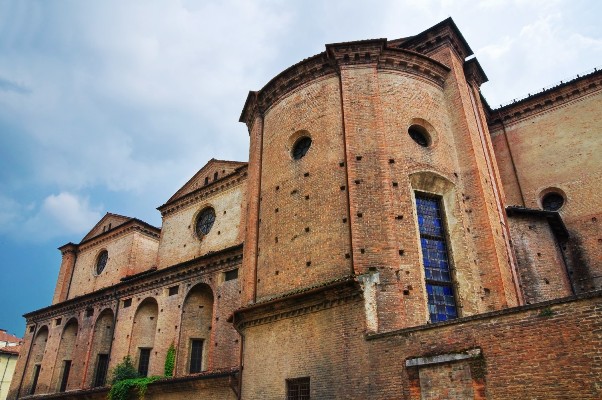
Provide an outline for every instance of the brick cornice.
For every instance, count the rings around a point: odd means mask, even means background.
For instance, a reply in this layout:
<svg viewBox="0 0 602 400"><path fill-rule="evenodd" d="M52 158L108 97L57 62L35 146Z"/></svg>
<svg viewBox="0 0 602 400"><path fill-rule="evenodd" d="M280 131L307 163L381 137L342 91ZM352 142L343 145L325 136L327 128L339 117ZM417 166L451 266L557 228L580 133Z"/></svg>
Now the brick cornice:
<svg viewBox="0 0 602 400"><path fill-rule="evenodd" d="M556 86L512 103L490 111L488 113L490 131L496 129L503 124L513 123L536 115L545 113L574 101L577 101L602 90L602 70L595 70L594 72L560 84Z"/></svg>
<svg viewBox="0 0 602 400"><path fill-rule="evenodd" d="M337 76L342 68L356 68L372 65L380 69L395 70L416 75L436 83L441 86L449 70L446 66L419 53L401 48L387 47L387 39L372 39L359 41L330 44L326 44L326 51L304 60L288 68L269 81L260 91L249 93L240 117L240 122L246 123L250 132L257 116L261 115L280 99L294 90L311 82L331 76Z"/></svg>
<svg viewBox="0 0 602 400"><path fill-rule="evenodd" d="M138 293L160 288L195 276L199 276L216 271L229 269L241 264L243 245L241 244L215 252L163 269L152 271L148 273L97 291L73 298L57 304L22 315L26 318L28 324L42 321L78 311L99 304L113 302L121 298L133 296Z"/></svg>
<svg viewBox="0 0 602 400"><path fill-rule="evenodd" d="M439 87L443 87L445 79L450 70L448 67L421 54L412 51L393 49L385 49L380 58L378 68L382 70L394 70L418 76L437 84Z"/></svg>
<svg viewBox="0 0 602 400"><path fill-rule="evenodd" d="M235 172L205 186L199 188L183 196L178 198L172 202L165 204L157 208L161 213L162 216L166 216L175 212L191 204L210 197L214 196L215 194L223 192L242 183L246 179L248 171L248 166L243 166L235 170Z"/></svg>
<svg viewBox="0 0 602 400"><path fill-rule="evenodd" d="M155 239L158 240L160 236L160 229L157 228L138 219L132 218L131 220L112 229L99 235L80 243L77 247L77 251L82 251L102 243L113 240L118 237L120 237L132 232L138 232ZM66 245L58 249L62 250ZM68 250L73 251L73 248Z"/></svg>
<svg viewBox="0 0 602 400"><path fill-rule="evenodd" d="M450 17L432 27L412 37L396 41L397 46L404 49L411 50L424 54L428 54L432 52L443 45L447 45L463 60L469 56L473 55L473 52L454 22Z"/></svg>
<svg viewBox="0 0 602 400"><path fill-rule="evenodd" d="M577 302L602 299L602 290L597 290L580 294L533 304L529 304L490 312L463 317L446 321L422 325L391 331L375 333L369 333L365 335L366 340L375 340L399 336L408 336L415 332L442 328L448 326L466 324L475 321L495 320L503 317L528 311L539 311L548 310L553 306Z"/></svg>
<svg viewBox="0 0 602 400"><path fill-rule="evenodd" d="M474 84L476 87L480 87L484 83L488 81L488 79L485 73L480 64L476 58L471 59L466 61L463 67L465 76L467 81Z"/></svg>
<svg viewBox="0 0 602 400"><path fill-rule="evenodd" d="M229 319L237 330L241 331L248 327L271 323L283 319L308 314L351 302L360 300L362 295L357 281L354 277L350 276L312 287L301 289L292 293L250 305L234 311Z"/></svg>

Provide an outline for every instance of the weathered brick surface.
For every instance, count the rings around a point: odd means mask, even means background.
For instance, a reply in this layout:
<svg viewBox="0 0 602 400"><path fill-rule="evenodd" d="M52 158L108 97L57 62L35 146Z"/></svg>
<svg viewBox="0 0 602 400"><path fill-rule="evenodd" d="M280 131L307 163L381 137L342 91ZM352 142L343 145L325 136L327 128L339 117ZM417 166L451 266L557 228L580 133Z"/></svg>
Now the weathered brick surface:
<svg viewBox="0 0 602 400"><path fill-rule="evenodd" d="M226 398L256 399L285 399L287 379L309 378L313 399L602 399L601 321L602 291L558 299L598 288L602 256L600 244L600 139L600 72L507 108L491 111L483 104L477 89L486 78L475 60L464 61L472 53L450 19L416 36L389 42L383 39L326 45L326 51L296 64L273 79L261 91L250 93L241 117L250 130L249 164L212 160L160 208L163 219L162 231L134 219L108 213L78 245L66 244L52 306L26 315L28 325L9 399L28 395L36 365L42 365L36 392L47 398L102 398L107 389L93 388L99 354L110 354L109 369L129 354L137 364L140 348L151 348L149 375L161 375L170 343L177 347L175 378L152 384L146 396L151 399ZM440 197L459 316L459 320L430 325L415 200L417 191ZM560 212L570 234L567 242L559 214L533 213L548 188L560 188L568 199ZM210 205L217 215L210 233L200 238L194 231L198 213ZM189 375L191 339L203 340L202 374ZM412 124L421 125L431 137L427 148L416 144L407 133ZM313 139L308 153L297 161L291 155L293 144L303 135ZM74 361L65 394L57 393L66 359ZM95 261L103 248L110 253L105 272L94 274ZM524 208L507 218L505 206L516 203ZM239 278L226 279L226 273L240 268Z"/></svg>
<svg viewBox="0 0 602 400"><path fill-rule="evenodd" d="M165 268L181 262L189 260L210 252L223 249L241 243L244 226L244 219L241 213L245 204L244 198L246 187L245 181L233 184L227 189L221 190L209 197L203 198L185 205L178 209L163 216L160 245L158 251L158 268ZM215 221L209 233L199 238L196 232L196 223L198 214L207 207L214 208L216 216Z"/></svg>
<svg viewBox="0 0 602 400"><path fill-rule="evenodd" d="M342 306L250 327L245 330L245 342L243 380L243 399L280 399L285 396L286 379L310 376L312 398L327 399L411 399L436 398L455 399L476 398L499 399L594 399L602 396L600 385L602 362L598 354L602 341L598 332L602 326L602 298L599 293L592 297L536 307L530 306L457 321L445 325L404 330L394 333L364 339L361 303L350 303ZM473 362L454 362L421 367L405 367L405 361L411 358L462 352L471 349L481 349L481 356ZM475 397L466 397L469 392Z"/></svg>
<svg viewBox="0 0 602 400"><path fill-rule="evenodd" d="M265 116L263 129L262 166L259 221L257 272L257 300L290 291L297 287L308 286L315 282L324 281L349 274L351 270L349 231L349 222L347 218L347 194L345 168L338 165L345 161L341 123L341 111L338 81L337 77L329 77L302 88L286 97L269 109ZM298 160L292 159L292 149L295 142L301 136L312 137L312 144L305 157Z"/></svg>
<svg viewBox="0 0 602 400"><path fill-rule="evenodd" d="M572 295L572 290L567 270L560 250L560 246L551 229L549 222L544 218L516 215L509 218L515 254L516 253L522 290L527 304L531 304Z"/></svg>
<svg viewBox="0 0 602 400"><path fill-rule="evenodd" d="M559 212L570 233L570 238L566 249L568 262L574 271L574 282L577 290L584 291L602 288L602 262L602 198L599 194L599 189L602 185L602 137L599 133L602 128L602 121L599 117L602 106L602 93L599 89L602 74L598 72L578 80L570 86L561 86L541 96L510 107L500 114L504 120L503 126L498 122L492 124L492 136L509 205L519 205L537 209L541 208L541 198L547 189L559 190L565 195L566 203ZM491 118L497 118L495 111Z"/></svg>
<svg viewBox="0 0 602 400"><path fill-rule="evenodd" d="M98 291L82 298L79 302L60 304L34 315L27 323L34 328L36 332L25 332L24 347L28 349L33 338L37 338L28 358L27 352L20 356L17 365L17 374L24 377L23 384L17 378L11 387L11 399L19 392L21 397L29 393L36 363L42 365L35 394L57 393L62 371L62 361L70 355L73 362L68 382L67 390L91 388L94 382L98 353L110 353L109 370L129 354L137 362L140 347L152 347L149 370L149 375L163 375L165 359L169 345L173 342L177 349L176 376L186 376L189 355L187 346L191 338L205 338L206 342L203 370L216 370L238 366L240 348L239 335L227 320L227 316L234 310L240 307L240 285L238 279L225 281L224 272L240 267L240 247L237 259L235 250L208 262L198 261L190 265L187 273L185 267L176 267L177 271L158 271L153 275L118 285L116 293L110 289ZM190 310L196 287L206 287L205 296L211 298L208 312L195 324L185 317L183 311ZM63 332L69 321L78 326L76 338L65 336ZM169 288L178 286L178 293L169 295ZM124 300L131 300L130 307L124 307ZM61 337L69 337L75 340L65 341ZM218 393L229 393L224 389L219 389ZM203 331L204 337L200 337L199 329ZM112 320L116 314L116 325ZM59 318L62 324L56 325Z"/></svg>
<svg viewBox="0 0 602 400"><path fill-rule="evenodd" d="M121 278L141 272L155 266L158 244L158 239L133 231L121 234L109 241L105 240L93 243L78 250L77 257L73 271L73 275L69 287L68 298L70 299L119 283ZM108 251L108 260L104 269L100 274L96 274L96 263L98 255L103 249Z"/></svg>

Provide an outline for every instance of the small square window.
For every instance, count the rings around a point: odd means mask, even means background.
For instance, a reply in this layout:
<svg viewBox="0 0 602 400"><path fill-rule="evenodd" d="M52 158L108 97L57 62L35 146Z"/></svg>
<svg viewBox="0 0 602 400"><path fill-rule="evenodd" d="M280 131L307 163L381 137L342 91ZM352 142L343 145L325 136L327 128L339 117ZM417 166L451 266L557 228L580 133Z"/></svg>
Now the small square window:
<svg viewBox="0 0 602 400"><path fill-rule="evenodd" d="M127 308L131 306L132 302L132 300L130 297L129 299L125 299L123 302L123 308Z"/></svg>
<svg viewBox="0 0 602 400"><path fill-rule="evenodd" d="M232 269L234 270L226 271L225 274L225 281L233 280L238 278L238 269Z"/></svg>
<svg viewBox="0 0 602 400"><path fill-rule="evenodd" d="M57 326L61 325L62 321L62 318L57 318L55 321L55 325Z"/></svg>
<svg viewBox="0 0 602 400"><path fill-rule="evenodd" d="M169 296L171 296L175 295L179 293L179 285L177 285L169 288L168 292Z"/></svg>
<svg viewBox="0 0 602 400"><path fill-rule="evenodd" d="M286 380L287 392L287 400L310 400L310 377L302 377L304 378L288 379Z"/></svg>
<svg viewBox="0 0 602 400"><path fill-rule="evenodd" d="M94 310L93 308L89 308L87 309L86 310L86 317L92 317L94 314Z"/></svg>
<svg viewBox="0 0 602 400"><path fill-rule="evenodd" d="M34 332L35 328L35 327L36 326L33 325L29 326L29 332L32 333Z"/></svg>

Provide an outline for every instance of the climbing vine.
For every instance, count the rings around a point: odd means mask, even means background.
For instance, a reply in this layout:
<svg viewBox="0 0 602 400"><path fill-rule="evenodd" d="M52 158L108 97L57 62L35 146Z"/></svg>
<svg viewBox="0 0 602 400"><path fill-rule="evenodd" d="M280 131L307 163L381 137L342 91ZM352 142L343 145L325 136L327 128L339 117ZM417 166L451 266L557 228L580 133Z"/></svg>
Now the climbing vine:
<svg viewBox="0 0 602 400"><path fill-rule="evenodd" d="M164 370L164 376L169 377L173 376L174 369L175 365L176 350L173 342L172 342L167 352L165 361Z"/></svg>
<svg viewBox="0 0 602 400"><path fill-rule="evenodd" d="M145 396L148 385L160 378L155 376L149 377L141 377L133 364L129 355L128 355L113 369L111 383L111 388L108 395L108 400L128 400L129 398L130 391L135 388L138 393L138 398L142 400Z"/></svg>
<svg viewBox="0 0 602 400"><path fill-rule="evenodd" d="M138 399L140 400L144 399L148 385L153 382L161 378L159 377L154 376L150 377L132 378L119 381L114 383L111 387L108 397L109 400L128 400L130 391L135 388L138 393Z"/></svg>

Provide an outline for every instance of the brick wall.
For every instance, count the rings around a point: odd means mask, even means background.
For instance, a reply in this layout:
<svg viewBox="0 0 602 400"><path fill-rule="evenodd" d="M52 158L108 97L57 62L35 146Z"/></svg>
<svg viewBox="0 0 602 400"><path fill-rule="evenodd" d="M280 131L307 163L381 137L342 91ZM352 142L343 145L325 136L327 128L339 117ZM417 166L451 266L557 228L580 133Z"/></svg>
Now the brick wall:
<svg viewBox="0 0 602 400"><path fill-rule="evenodd" d="M224 190L220 190L212 194L186 204L174 211L164 214L161 233L161 238L158 253L158 268L165 268L200 256L210 252L223 249L241 243L244 226L244 220L242 216L242 211L245 207L246 183L242 181ZM200 239L196 232L196 223L198 214L207 207L212 207L215 211L215 221L209 233Z"/></svg>
<svg viewBox="0 0 602 400"><path fill-rule="evenodd" d="M276 318L272 322L244 328L244 369L242 374L244 399L284 399L287 378L310 377L311 397L322 399L421 399L425 398L550 399L593 399L602 396L600 381L602 362L598 354L602 341L597 332L602 326L602 292L591 296L573 300L544 303L537 306L525 306L459 320L435 326L426 326L364 337L365 329L361 303L353 302L321 311L297 314L295 318ZM406 367L406 361L418 357L430 357L460 354L475 350L477 355L467 360L434 362L417 367Z"/></svg>
<svg viewBox="0 0 602 400"><path fill-rule="evenodd" d="M149 237L136 231L131 231L119 235L109 240L93 241L88 245L80 247L73 271L73 276L69 284L69 299L89 293L119 283L121 278L144 271L156 265L158 242L156 238ZM99 254L103 249L108 251L108 260L104 269L100 274L96 274L96 262Z"/></svg>
<svg viewBox="0 0 602 400"><path fill-rule="evenodd" d="M521 287L527 304L540 302L568 296L572 294L571 284L560 248L548 221L544 218L525 215L513 215L509 220L513 246L517 258Z"/></svg>
<svg viewBox="0 0 602 400"><path fill-rule="evenodd" d="M68 383L67 390L91 388L93 386L98 353L110 351L109 371L129 353L136 365L140 347L152 347L150 362L149 375L163 375L165 357L172 341L177 349L176 376L186 377L188 370L181 366L187 364L187 344L190 339L198 336L198 324L207 333L206 356L203 369L216 370L238 366L240 346L239 335L227 320L227 316L234 310L240 307L240 279L225 280L225 272L240 267L241 248L227 253L162 271L117 285L115 290L99 291L84 296L75 301L68 301L34 313L28 317L28 327L33 327L34 331L27 330L24 336L24 349L28 350L32 340L36 338L30 354L25 350L19 357L16 369L16 377L12 384L9 398L13 399L19 389L21 397L29 393L35 364L42 364L36 394L57 393L63 365L68 353L73 361ZM213 299L203 321L188 323L183 313L192 303L186 300L200 284L207 289ZM72 341L66 342L64 332L66 325L77 326L77 337ZM232 389L219 389L218 393L230 393ZM177 293L170 294L170 288L178 287ZM126 307L126 299L132 304ZM116 315L116 324L112 323Z"/></svg>
<svg viewBox="0 0 602 400"><path fill-rule="evenodd" d="M348 274L351 269L346 181L344 164L345 160L341 122L341 108L337 77L328 77L301 88L285 97L266 112L263 131L261 190L260 197L257 273L257 300ZM292 159L292 148L297 139L302 136L312 137L312 144L305 157L298 160Z"/></svg>
<svg viewBox="0 0 602 400"><path fill-rule="evenodd" d="M602 121L599 117L599 111L602 106L602 92L595 88L601 77L599 73L574 83L570 93L563 87L553 90L543 98L537 98L501 111L505 121L503 126L499 123L492 124L492 137L509 205L521 205L531 208L541 208L541 195L551 189L564 193L567 202L559 211L571 237L567 246L567 260L573 268L576 288L582 292L601 288L602 264L602 198L599 194L599 189L602 185L602 138L599 133L602 128ZM594 90L587 88L592 82ZM491 118L498 118L495 111Z"/></svg>

